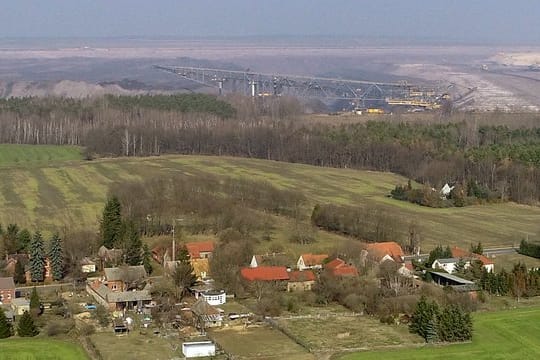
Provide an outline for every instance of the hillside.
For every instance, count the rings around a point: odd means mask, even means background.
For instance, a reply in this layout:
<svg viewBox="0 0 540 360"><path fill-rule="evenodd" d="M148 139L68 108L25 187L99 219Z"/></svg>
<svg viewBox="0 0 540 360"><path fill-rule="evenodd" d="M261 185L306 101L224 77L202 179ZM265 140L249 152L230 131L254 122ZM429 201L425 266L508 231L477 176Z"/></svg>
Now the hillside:
<svg viewBox="0 0 540 360"><path fill-rule="evenodd" d="M453 244L467 246L471 243L480 241L487 247L517 243L524 236L534 238L540 229L537 220L540 215L540 208L510 203L460 208L436 209L422 207L388 198L387 193L398 183L404 183L406 179L396 174L345 169L324 168L305 165L239 158L198 156L166 156L146 158L123 158L89 161L77 160L63 152L56 154L61 158L55 161L52 156L42 156L43 152L36 152L34 156L41 156L41 160L32 161L29 154L22 165L6 155L6 148L1 148L2 172L0 183L0 224L15 222L22 226L41 229L45 231L69 226L73 228L89 227L97 230L99 216L110 186L128 180L136 180L181 172L187 174L211 174L265 180L279 187L296 189L304 193L308 199L310 208L306 208L306 214L315 203L331 203L357 205L379 208L401 217L407 222L414 220L421 225L422 246L429 248L436 244Z"/></svg>

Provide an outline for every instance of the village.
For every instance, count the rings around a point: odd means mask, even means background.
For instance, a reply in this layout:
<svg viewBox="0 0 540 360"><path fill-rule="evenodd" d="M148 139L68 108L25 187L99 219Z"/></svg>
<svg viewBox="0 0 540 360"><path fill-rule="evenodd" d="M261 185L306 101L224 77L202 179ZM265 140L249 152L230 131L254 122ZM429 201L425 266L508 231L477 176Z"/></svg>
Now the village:
<svg viewBox="0 0 540 360"><path fill-rule="evenodd" d="M294 309L305 305L285 305L286 311L274 311L270 305L264 306L265 296L276 300L275 293L286 293L296 296L334 291L329 288L323 289L328 281L345 286L367 278L374 279L378 287L390 290L397 296L414 293L426 284L449 289L474 301L480 288L475 282L459 276L475 266L485 273L494 273L494 262L486 256L455 247L451 248L449 256L428 260L428 255L406 254L397 242L358 243L357 256L302 253L295 263L286 263L288 258L284 253L253 254L249 263L232 270L245 289L240 295L217 285L213 278L211 262L216 246L215 241L200 241L168 246L155 246L150 253L156 265L155 275L149 275L143 265L128 266L124 262L124 251L101 246L95 257L85 256L78 263L81 277L70 282L54 281L49 257L44 264L44 282L30 287L14 284L16 264L27 260L28 254L8 255L3 273L9 276L0 278L0 303L9 321L14 323L26 312L31 312L31 291L37 288L40 295L40 314L53 313L73 317L77 327L93 326L97 332L118 336L165 336L173 340L173 348L179 351L187 358L197 357L230 356L231 352L226 340L221 339L220 329L239 329L240 334L251 327L267 327L302 344L298 338L279 323L280 313L286 313L293 317L304 312ZM305 306L305 313L330 321L344 314L333 314L320 305L324 302L316 300ZM352 310L351 316L360 316L369 312L339 299L331 293L326 304L339 303ZM393 324L407 324L410 316L399 310L390 317ZM335 335L348 338L362 335L344 331ZM28 264L24 275L28 284L33 281ZM54 310L54 306L70 309L65 312ZM167 279L172 280L174 288L166 287ZM432 263L426 268L427 261Z"/></svg>

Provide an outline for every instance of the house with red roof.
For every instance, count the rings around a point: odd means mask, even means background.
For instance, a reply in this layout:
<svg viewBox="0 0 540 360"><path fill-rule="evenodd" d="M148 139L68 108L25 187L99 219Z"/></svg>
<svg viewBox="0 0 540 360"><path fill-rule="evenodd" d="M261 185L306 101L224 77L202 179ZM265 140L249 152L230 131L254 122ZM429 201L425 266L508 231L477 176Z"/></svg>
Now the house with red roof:
<svg viewBox="0 0 540 360"><path fill-rule="evenodd" d="M494 262L485 256L483 255L472 253L463 249L454 246L451 250L453 259L454 258L471 259L478 260L482 263L483 267L489 272L493 272L494 270Z"/></svg>
<svg viewBox="0 0 540 360"><path fill-rule="evenodd" d="M286 267L282 266L259 266L254 268L250 267L245 267L241 269L241 274L242 278L248 281L276 281L280 282L289 280L289 273Z"/></svg>
<svg viewBox="0 0 540 360"><path fill-rule="evenodd" d="M339 258L336 258L325 265L325 269L331 274L336 277L349 277L358 276L359 272L355 266L347 264L345 261Z"/></svg>
<svg viewBox="0 0 540 360"><path fill-rule="evenodd" d="M402 263L403 261L404 253L401 247L398 243L394 242L377 242L375 243L371 243L367 245L366 249L368 253L369 258L379 263L389 260L398 263Z"/></svg>
<svg viewBox="0 0 540 360"><path fill-rule="evenodd" d="M289 280L287 284L287 291L291 292L294 291L310 291L315 283L316 279L315 273L311 270L305 270L303 271L293 271L289 272Z"/></svg>
<svg viewBox="0 0 540 360"><path fill-rule="evenodd" d="M324 261L329 257L327 254L314 254L309 253L305 254L301 254L297 262L297 266L298 270L302 271L308 269L322 269Z"/></svg>
<svg viewBox="0 0 540 360"><path fill-rule="evenodd" d="M214 242L210 241L206 241L204 242L194 242L186 243L185 245L191 259L207 259L211 257L211 255L214 250Z"/></svg>

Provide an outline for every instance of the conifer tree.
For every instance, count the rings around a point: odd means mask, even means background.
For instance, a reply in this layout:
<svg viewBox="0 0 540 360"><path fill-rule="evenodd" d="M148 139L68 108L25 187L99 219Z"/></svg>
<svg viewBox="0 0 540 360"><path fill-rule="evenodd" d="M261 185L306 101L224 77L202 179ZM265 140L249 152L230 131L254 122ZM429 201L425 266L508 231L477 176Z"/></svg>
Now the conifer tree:
<svg viewBox="0 0 540 360"><path fill-rule="evenodd" d="M126 227L126 233L127 237L126 242L126 263L133 266L136 265L141 265L143 262L143 255L142 242L138 230L133 222L129 222Z"/></svg>
<svg viewBox="0 0 540 360"><path fill-rule="evenodd" d="M19 336L24 337L31 337L35 336L39 334L39 330L36 326L32 317L29 313L25 311L21 317L18 324L17 332Z"/></svg>
<svg viewBox="0 0 540 360"><path fill-rule="evenodd" d="M35 315L37 315L39 313L40 309L40 300L36 287L34 287L31 293L30 300L30 311Z"/></svg>
<svg viewBox="0 0 540 360"><path fill-rule="evenodd" d="M4 309L0 307L0 339L4 339L9 337L13 335L12 326L5 315Z"/></svg>
<svg viewBox="0 0 540 360"><path fill-rule="evenodd" d="M23 229L18 233L17 238L17 243L18 251L24 253L29 251L29 246L31 242L32 236L30 232L26 229Z"/></svg>
<svg viewBox="0 0 540 360"><path fill-rule="evenodd" d="M438 330L436 321L439 311L438 305L434 302L428 302L425 296L422 296L416 306L409 328L410 332L418 334L428 342L432 341L436 341L435 334Z"/></svg>
<svg viewBox="0 0 540 360"><path fill-rule="evenodd" d="M17 250L17 238L19 231L19 227L15 224L9 224L6 229L3 233L2 235L3 239L4 247L7 254L12 254L16 252Z"/></svg>
<svg viewBox="0 0 540 360"><path fill-rule="evenodd" d="M64 273L64 257L62 245L62 242L58 234L54 234L50 241L49 256L51 268L52 272L53 280L62 280Z"/></svg>
<svg viewBox="0 0 540 360"><path fill-rule="evenodd" d="M103 211L101 222L101 228L102 244L106 247L110 249L120 244L122 236L122 226L121 209L121 205L117 197L114 196L108 199Z"/></svg>
<svg viewBox="0 0 540 360"><path fill-rule="evenodd" d="M45 252L43 239L41 234L38 230L34 235L30 244L30 270L31 278L33 282L40 282L44 280L45 264Z"/></svg>
<svg viewBox="0 0 540 360"><path fill-rule="evenodd" d="M145 243L143 246L143 264L148 275L149 273L149 275L153 272L153 268L151 260L151 253L147 244Z"/></svg>
<svg viewBox="0 0 540 360"><path fill-rule="evenodd" d="M14 280L16 284L26 284L26 277L25 270L23 262L19 259L18 259L15 265L14 276Z"/></svg>

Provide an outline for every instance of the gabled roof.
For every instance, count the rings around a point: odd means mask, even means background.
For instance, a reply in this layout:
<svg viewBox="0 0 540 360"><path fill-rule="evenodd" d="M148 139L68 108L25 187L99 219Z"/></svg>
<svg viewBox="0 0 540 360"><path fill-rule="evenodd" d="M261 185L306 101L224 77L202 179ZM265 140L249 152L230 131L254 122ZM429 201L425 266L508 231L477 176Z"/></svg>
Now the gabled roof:
<svg viewBox="0 0 540 360"><path fill-rule="evenodd" d="M249 281L272 281L289 280L289 274L286 267L282 266L258 266L260 267L252 268L246 267L241 269L241 274L243 278Z"/></svg>
<svg viewBox="0 0 540 360"><path fill-rule="evenodd" d="M457 258L453 257L455 258L449 258L437 259L433 262L437 262L441 264L446 264L457 263L462 259L464 260L462 261L468 261L465 259L461 258Z"/></svg>
<svg viewBox="0 0 540 360"><path fill-rule="evenodd" d="M330 271L331 274L335 276L358 276L358 271L356 267L348 264L343 260L339 258L337 258L326 264L325 268Z"/></svg>
<svg viewBox="0 0 540 360"><path fill-rule="evenodd" d="M139 301L149 301L153 299L149 291L145 290L138 290L136 291L131 291L115 292L109 291L107 294L107 299L109 303L114 302Z"/></svg>
<svg viewBox="0 0 540 360"><path fill-rule="evenodd" d="M326 264L325 268L332 270L333 269L346 265L346 262L343 260L339 258L334 259Z"/></svg>
<svg viewBox="0 0 540 360"><path fill-rule="evenodd" d="M107 281L117 281L124 280L128 278L132 280L140 280L146 278L147 274L145 269L143 265L139 265L137 266L117 267L109 268L105 268L104 270Z"/></svg>
<svg viewBox="0 0 540 360"><path fill-rule="evenodd" d="M483 265L489 265L494 264L494 262L488 258L486 256L477 254L473 254L473 256L477 259L482 262Z"/></svg>
<svg viewBox="0 0 540 360"><path fill-rule="evenodd" d="M253 255L251 260L250 265L255 265L256 263L256 266L261 266L263 262L263 256L261 255Z"/></svg>
<svg viewBox="0 0 540 360"><path fill-rule="evenodd" d="M457 247L453 247L451 250L452 254L453 257L462 258L470 257L475 258L480 261L481 261L483 265L488 265L493 264L495 263L483 255L481 255L469 252L463 249Z"/></svg>
<svg viewBox="0 0 540 360"><path fill-rule="evenodd" d="M470 257L471 255L471 253L463 249L456 247L454 247L451 249L452 257L457 258Z"/></svg>
<svg viewBox="0 0 540 360"><path fill-rule="evenodd" d="M308 253L306 254L301 254L300 256L303 260L305 266L309 266L322 265L323 261L330 257L326 254L314 254Z"/></svg>
<svg viewBox="0 0 540 360"><path fill-rule="evenodd" d="M15 288L15 284L13 278L14 277L0 277L0 289L13 289Z"/></svg>
<svg viewBox="0 0 540 360"><path fill-rule="evenodd" d="M315 281L316 279L314 272L310 270L306 270L302 271L293 271L289 272L289 281L292 282L298 282Z"/></svg>
<svg viewBox="0 0 540 360"><path fill-rule="evenodd" d="M186 243L185 245L191 259L197 259L201 257L200 253L206 252L210 252L210 253L214 251L214 243L211 241L207 241L203 242L196 242Z"/></svg>
<svg viewBox="0 0 540 360"><path fill-rule="evenodd" d="M220 314L219 310L209 304L201 297L191 306L191 310L195 315L200 316L219 316Z"/></svg>
<svg viewBox="0 0 540 360"><path fill-rule="evenodd" d="M398 243L394 242L381 242L377 243L372 243L367 245L367 249L369 254L374 257L378 260L383 260L384 256L388 255L393 258L397 262L401 262L404 255L404 253L401 247Z"/></svg>
<svg viewBox="0 0 540 360"><path fill-rule="evenodd" d="M80 265L95 265L97 264L88 257L85 257L79 261Z"/></svg>
<svg viewBox="0 0 540 360"><path fill-rule="evenodd" d="M337 277L344 276L358 276L359 274L357 268L351 265L346 265L348 266L341 267L333 270L332 273L335 276L339 276Z"/></svg>

